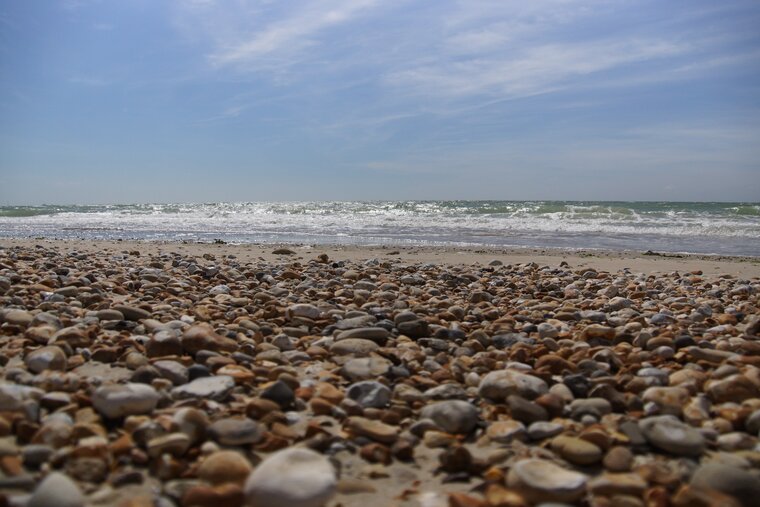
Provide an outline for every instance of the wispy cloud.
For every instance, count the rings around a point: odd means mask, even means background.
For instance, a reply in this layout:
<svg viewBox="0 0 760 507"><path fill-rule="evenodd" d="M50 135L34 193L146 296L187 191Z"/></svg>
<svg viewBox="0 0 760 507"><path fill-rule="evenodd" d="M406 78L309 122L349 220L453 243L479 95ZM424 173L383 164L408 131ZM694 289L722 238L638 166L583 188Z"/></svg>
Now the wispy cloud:
<svg viewBox="0 0 760 507"><path fill-rule="evenodd" d="M433 64L394 73L387 77L390 84L416 88L419 92L456 96L479 94L499 95L508 97L529 96L556 90L564 86L569 78L588 75L633 63L677 55L686 51L686 46L658 40L634 40L622 42L605 40L586 43L541 45L524 49L511 56L476 58L461 61L444 58Z"/></svg>
<svg viewBox="0 0 760 507"><path fill-rule="evenodd" d="M335 2L324 2L311 4L289 16L276 20L242 40L221 48L212 54L210 60L217 65L243 64L252 62L260 57L282 52L292 53L316 43L315 37L324 30L347 22L356 16L378 5L378 0L343 0Z"/></svg>

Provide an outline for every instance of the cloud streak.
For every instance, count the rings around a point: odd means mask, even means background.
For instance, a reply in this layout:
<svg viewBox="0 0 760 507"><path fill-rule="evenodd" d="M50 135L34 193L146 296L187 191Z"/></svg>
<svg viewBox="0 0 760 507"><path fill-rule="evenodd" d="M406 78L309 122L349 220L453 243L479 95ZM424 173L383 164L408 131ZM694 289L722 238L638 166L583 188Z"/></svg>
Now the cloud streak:
<svg viewBox="0 0 760 507"><path fill-rule="evenodd" d="M541 45L527 48L511 56L475 58L460 61L444 58L433 64L394 73L388 77L388 82L393 85L416 89L420 93L435 93L448 96L460 96L486 94L509 98L530 96L562 89L572 77L585 76L639 62L670 57L681 54L688 50L687 46L659 40L634 40L622 42L605 40L586 43Z"/></svg>
<svg viewBox="0 0 760 507"><path fill-rule="evenodd" d="M338 2L313 4L294 14L274 21L244 40L231 44L216 51L209 57L212 63L219 66L243 64L254 62L261 57L279 53L294 53L306 47L316 44L315 38L319 33L331 28L348 22L357 16L373 8L378 4L378 0L344 0Z"/></svg>

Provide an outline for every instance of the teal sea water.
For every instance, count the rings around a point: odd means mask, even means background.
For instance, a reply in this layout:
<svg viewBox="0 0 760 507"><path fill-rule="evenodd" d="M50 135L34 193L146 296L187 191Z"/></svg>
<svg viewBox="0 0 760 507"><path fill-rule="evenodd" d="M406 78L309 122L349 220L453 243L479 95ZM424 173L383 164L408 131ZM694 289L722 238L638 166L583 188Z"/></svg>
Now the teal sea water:
<svg viewBox="0 0 760 507"><path fill-rule="evenodd" d="M600 202L548 201L393 201L348 202L325 201L321 202L271 202L225 203L39 206L0 206L0 237L11 238L46 237L67 238L211 241L215 239L241 243L382 244L473 245L621 250L760 256L760 203Z"/></svg>

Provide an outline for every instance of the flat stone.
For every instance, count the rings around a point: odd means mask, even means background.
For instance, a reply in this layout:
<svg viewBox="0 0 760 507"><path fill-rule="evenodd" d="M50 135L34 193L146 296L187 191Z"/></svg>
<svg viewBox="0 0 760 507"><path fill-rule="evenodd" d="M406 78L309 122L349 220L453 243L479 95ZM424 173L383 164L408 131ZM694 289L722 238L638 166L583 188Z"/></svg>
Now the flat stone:
<svg viewBox="0 0 760 507"><path fill-rule="evenodd" d="M320 309L315 306L310 304L296 304L291 306L286 310L290 318L295 317L305 317L309 319L316 320L321 316L322 312Z"/></svg>
<svg viewBox="0 0 760 507"><path fill-rule="evenodd" d="M592 494L601 496L628 495L641 498L648 486L646 481L639 475L635 473L604 473L599 476L592 478L588 484L588 489Z"/></svg>
<svg viewBox="0 0 760 507"><path fill-rule="evenodd" d="M381 443L392 444L398 439L399 428L386 424L380 421L357 416L353 416L346 419L346 427L358 436L362 436Z"/></svg>
<svg viewBox="0 0 760 507"><path fill-rule="evenodd" d="M154 410L159 399L159 395L153 387L143 384L129 383L124 385L111 384L99 387L92 396L93 407L102 415L108 418L117 418L130 415L148 414Z"/></svg>
<svg viewBox="0 0 760 507"><path fill-rule="evenodd" d="M533 423L528 426L527 431L528 437L533 440L541 440L555 436L563 432L565 428L563 424L555 422L538 421Z"/></svg>
<svg viewBox="0 0 760 507"><path fill-rule="evenodd" d="M340 371L343 376L347 379L354 382L374 379L386 375L393 364L389 360L379 357L373 356L371 357L350 359L342 367Z"/></svg>
<svg viewBox="0 0 760 507"><path fill-rule="evenodd" d="M507 486L516 490L526 499L532 503L553 502L572 503L580 499L585 493L587 478L584 474L564 469L548 461L537 459L527 459L518 462L511 468L507 476Z"/></svg>
<svg viewBox="0 0 760 507"><path fill-rule="evenodd" d="M141 308L135 306L127 305L114 305L111 310L115 310L123 315L124 319L132 321L139 321L145 319L151 318L151 312Z"/></svg>
<svg viewBox="0 0 760 507"><path fill-rule="evenodd" d="M29 312L25 310L17 309L10 309L5 312L3 316L4 321L10 324L18 326L25 327L31 323L33 319L33 315Z"/></svg>
<svg viewBox="0 0 760 507"><path fill-rule="evenodd" d="M612 406L610 402L604 398L594 397L593 398L579 399L574 400L570 403L569 407L571 414L574 419L579 420L584 414L591 414L598 418L611 413L612 411Z"/></svg>
<svg viewBox="0 0 760 507"><path fill-rule="evenodd" d="M176 386L186 384L189 379L189 373L187 367L176 361L164 360L154 362L152 365L162 377L172 382L172 384Z"/></svg>
<svg viewBox="0 0 760 507"><path fill-rule="evenodd" d="M588 466L599 462L602 458L602 452L600 448L593 444L581 438L566 436L558 436L552 440L551 445L552 450L556 452L566 460L577 465Z"/></svg>
<svg viewBox="0 0 760 507"><path fill-rule="evenodd" d="M330 353L337 355L352 355L361 357L369 355L380 347L378 344L370 340L358 338L348 338L333 343L330 347Z"/></svg>
<svg viewBox="0 0 760 507"><path fill-rule="evenodd" d="M493 441L504 444L511 443L514 439L522 440L526 433L525 427L521 422L513 420L506 420L502 421L495 421L488 426L486 430L486 435Z"/></svg>
<svg viewBox="0 0 760 507"><path fill-rule="evenodd" d="M172 389L171 393L173 398L178 399L194 398L199 399L212 399L216 401L223 401L235 386L235 382L233 378L228 376L211 376L209 377L202 377L194 380L184 385Z"/></svg>
<svg viewBox="0 0 760 507"><path fill-rule="evenodd" d="M238 446L258 443L263 437L263 429L261 425L249 418L235 417L231 417L218 420L212 423L208 429L208 435L217 442L223 445Z"/></svg>
<svg viewBox="0 0 760 507"><path fill-rule="evenodd" d="M125 320L125 317L123 313L117 310L113 309L104 309L96 312L95 314L98 319L102 321L106 321L113 320L118 321Z"/></svg>
<svg viewBox="0 0 760 507"><path fill-rule="evenodd" d="M639 421L639 427L650 444L657 448L676 455L691 456L699 456L705 451L705 440L698 430L680 421L672 416L654 416Z"/></svg>
<svg viewBox="0 0 760 507"><path fill-rule="evenodd" d="M732 497L739 501L743 507L752 507L757 505L760 498L760 477L745 470L737 467L721 464L706 464L699 467L692 476L690 485L698 489L716 490Z"/></svg>
<svg viewBox="0 0 760 507"><path fill-rule="evenodd" d="M372 341L380 346L384 346L390 336L390 332L386 329L381 327L365 327L361 328L355 328L340 332L336 337L336 342L348 339L363 339Z"/></svg>
<svg viewBox="0 0 760 507"><path fill-rule="evenodd" d="M548 392L548 385L542 379L513 370L501 370L491 372L484 377L481 382L478 391L480 396L493 401L502 402L510 395L516 394L530 400Z"/></svg>
<svg viewBox="0 0 760 507"><path fill-rule="evenodd" d="M591 324L584 329L581 334L581 338L585 340L594 339L600 339L610 341L615 338L615 329L611 327L600 324Z"/></svg>
<svg viewBox="0 0 760 507"><path fill-rule="evenodd" d="M328 459L312 450L300 448L289 448L266 457L249 476L244 488L247 502L250 507L324 507L335 493L337 488L337 479L335 471Z"/></svg>
<svg viewBox="0 0 760 507"><path fill-rule="evenodd" d="M434 421L436 425L446 432L454 434L468 434L472 432L478 424L479 418L479 412L476 407L471 404L461 400L446 400L433 403L424 407L420 413L420 417Z"/></svg>

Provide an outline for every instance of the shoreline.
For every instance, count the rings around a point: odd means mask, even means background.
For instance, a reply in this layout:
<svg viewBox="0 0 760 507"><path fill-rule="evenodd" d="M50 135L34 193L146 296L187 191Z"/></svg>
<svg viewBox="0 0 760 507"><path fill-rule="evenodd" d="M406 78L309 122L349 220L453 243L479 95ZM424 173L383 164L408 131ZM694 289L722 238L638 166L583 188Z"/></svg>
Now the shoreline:
<svg viewBox="0 0 760 507"><path fill-rule="evenodd" d="M212 243L173 241L68 239L46 238L0 238L0 247L33 247L37 245L89 252L112 250L114 254L124 250L136 250L146 254L154 254L174 252L201 256L205 253L233 255L246 262L262 259L268 261L282 260L307 261L322 253L327 254L330 259L356 261L378 258L407 263L438 263L457 266L478 264L485 265L496 259L506 265L534 262L542 265L557 266L564 261L574 268L592 267L599 270L614 272L627 269L633 272L650 273L702 271L705 275L725 274L746 278L760 278L760 257L602 250L590 249L571 250L552 248L473 246L464 247L450 246L353 245L342 244L266 243ZM295 253L288 255L279 255L271 253L280 248L290 249Z"/></svg>

